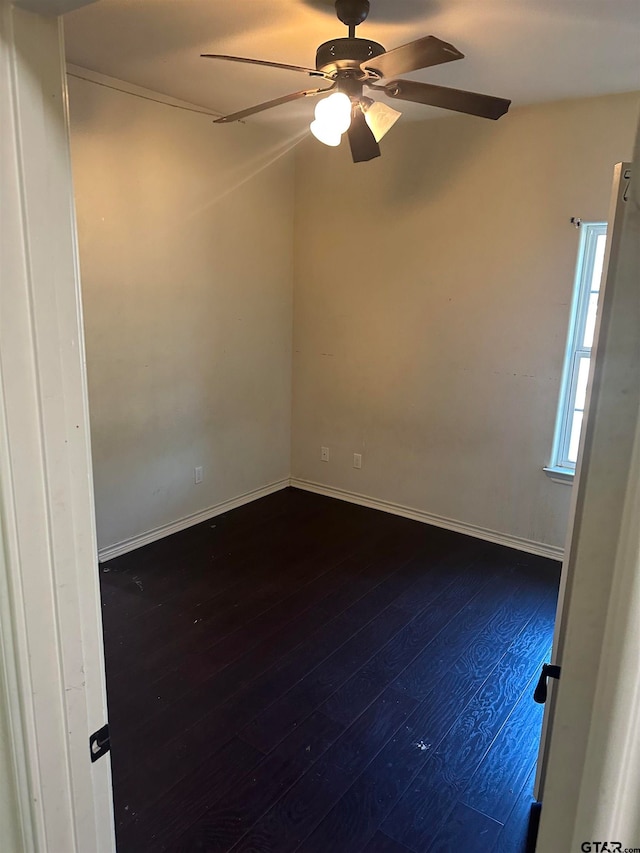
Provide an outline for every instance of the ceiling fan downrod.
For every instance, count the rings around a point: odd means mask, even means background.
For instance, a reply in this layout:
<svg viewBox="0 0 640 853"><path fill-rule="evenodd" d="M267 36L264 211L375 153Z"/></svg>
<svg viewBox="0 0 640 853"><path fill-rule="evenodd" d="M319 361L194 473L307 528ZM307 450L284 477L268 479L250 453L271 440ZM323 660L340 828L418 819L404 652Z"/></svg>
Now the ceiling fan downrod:
<svg viewBox="0 0 640 853"><path fill-rule="evenodd" d="M335 5L336 13L340 21L346 25L349 29L349 38L355 38L355 33L356 27L365 21L369 13L370 5L369 0L336 0Z"/></svg>
<svg viewBox="0 0 640 853"><path fill-rule="evenodd" d="M359 80L371 78L378 80L382 75L364 70L362 64L386 52L385 48L379 43L356 37L356 28L368 17L370 5L369 0L335 0L335 8L338 19L349 28L348 38L333 39L320 45L316 53L316 69L332 79L353 77Z"/></svg>

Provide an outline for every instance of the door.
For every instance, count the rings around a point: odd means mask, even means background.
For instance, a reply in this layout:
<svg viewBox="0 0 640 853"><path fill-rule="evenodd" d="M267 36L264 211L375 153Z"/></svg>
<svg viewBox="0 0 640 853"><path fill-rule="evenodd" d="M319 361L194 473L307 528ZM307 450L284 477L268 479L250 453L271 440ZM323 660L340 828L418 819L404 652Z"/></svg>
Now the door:
<svg viewBox="0 0 640 853"><path fill-rule="evenodd" d="M620 532L631 467L640 400L640 298L634 260L640 240L637 217L631 213L631 164L623 162L615 167L605 263L587 398L587 415L580 444L554 640L552 663L560 668L560 681L550 680L543 725L534 795L542 804L541 849L572 850L568 825L564 836L554 831L552 843L542 839L549 798L568 815L576 814L595 699Z"/></svg>
<svg viewBox="0 0 640 853"><path fill-rule="evenodd" d="M109 756L98 757L90 751L90 736L106 724L106 702L84 355L66 105L66 84L61 20L16 8L9 0L0 0L0 217L0 697L0 720L7 720L9 748L0 738L0 790L10 788L16 804L10 826L0 829L5 845L11 836L11 850L63 853L111 853L115 849Z"/></svg>

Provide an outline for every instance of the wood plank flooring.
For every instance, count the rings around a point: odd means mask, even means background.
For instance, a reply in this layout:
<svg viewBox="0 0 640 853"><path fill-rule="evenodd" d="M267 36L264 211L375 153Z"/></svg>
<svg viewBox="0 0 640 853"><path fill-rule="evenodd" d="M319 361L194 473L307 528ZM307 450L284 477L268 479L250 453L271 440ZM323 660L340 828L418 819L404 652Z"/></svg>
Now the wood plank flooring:
<svg viewBox="0 0 640 853"><path fill-rule="evenodd" d="M557 563L379 512L289 488L101 565L101 577L118 853L221 851L327 853L521 853L524 847L542 709L532 701L533 684L551 645L559 572Z"/></svg>

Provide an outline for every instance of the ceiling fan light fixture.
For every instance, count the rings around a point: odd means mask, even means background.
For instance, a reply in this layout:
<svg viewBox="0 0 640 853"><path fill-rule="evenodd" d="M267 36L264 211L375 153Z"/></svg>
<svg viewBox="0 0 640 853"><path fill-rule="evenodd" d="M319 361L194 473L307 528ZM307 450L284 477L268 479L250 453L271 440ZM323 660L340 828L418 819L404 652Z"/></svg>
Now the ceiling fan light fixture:
<svg viewBox="0 0 640 853"><path fill-rule="evenodd" d="M315 120L311 123L310 128L315 137L325 144L333 146L339 145L342 134L348 130L351 122L351 100L345 93L336 92L317 103L315 110Z"/></svg>
<svg viewBox="0 0 640 853"><path fill-rule="evenodd" d="M336 147L340 144L342 136L341 132L338 132L316 119L310 123L310 129L315 138L326 145Z"/></svg>
<svg viewBox="0 0 640 853"><path fill-rule="evenodd" d="M366 162L380 156L380 141L400 117L400 113L383 102L376 102L362 94L365 87L379 92L388 99L413 102L494 120L507 113L511 100L405 79L400 79L401 75L465 58L463 54L451 44L430 34L389 50L377 42L356 37L356 29L368 16L370 0L334 0L338 19L348 27L348 37L331 39L318 46L314 68L257 59L219 54L202 54L205 58L276 68L324 79L324 87L294 92L215 119L215 123L238 121L278 106L304 98L320 96L324 98L316 107L315 119L310 126L312 133L323 143L334 147L339 145L343 134L347 134L354 163Z"/></svg>
<svg viewBox="0 0 640 853"><path fill-rule="evenodd" d="M380 141L403 114L384 103L379 101L374 101L369 104L363 102L363 109L366 122L373 134L376 142Z"/></svg>

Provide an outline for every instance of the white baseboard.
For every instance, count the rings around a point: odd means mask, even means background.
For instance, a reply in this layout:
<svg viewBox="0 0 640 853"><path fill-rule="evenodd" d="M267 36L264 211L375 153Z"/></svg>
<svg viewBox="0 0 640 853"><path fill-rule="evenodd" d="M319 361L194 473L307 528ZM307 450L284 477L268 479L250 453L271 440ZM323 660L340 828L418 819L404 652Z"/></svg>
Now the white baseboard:
<svg viewBox="0 0 640 853"><path fill-rule="evenodd" d="M229 511L250 502L273 493L289 486L289 478L284 478L265 486L255 489L238 496L144 533L103 548L99 550L98 558L101 563L129 552L143 546Z"/></svg>
<svg viewBox="0 0 640 853"><path fill-rule="evenodd" d="M196 513L128 539L100 549L98 556L100 562L104 562L224 513L245 504L290 486L418 521L540 556L556 560L563 560L563 548L533 541L437 515L395 503L297 478L284 478L278 481L250 491Z"/></svg>
<svg viewBox="0 0 640 853"><path fill-rule="evenodd" d="M563 558L563 547L553 546L451 519L408 507L399 504L336 488L297 478L291 478L289 483L293 487L390 513L464 534L497 544L502 545L536 555L562 561Z"/></svg>

